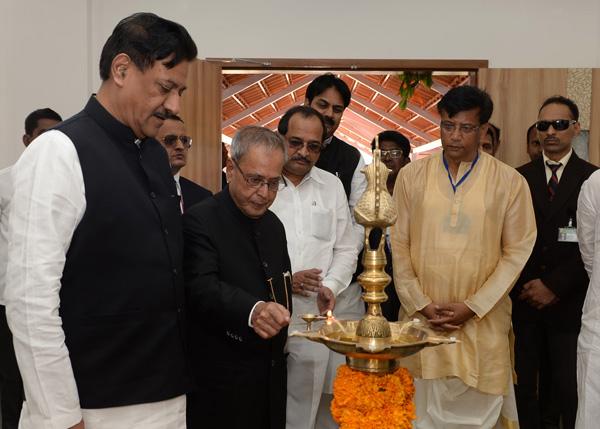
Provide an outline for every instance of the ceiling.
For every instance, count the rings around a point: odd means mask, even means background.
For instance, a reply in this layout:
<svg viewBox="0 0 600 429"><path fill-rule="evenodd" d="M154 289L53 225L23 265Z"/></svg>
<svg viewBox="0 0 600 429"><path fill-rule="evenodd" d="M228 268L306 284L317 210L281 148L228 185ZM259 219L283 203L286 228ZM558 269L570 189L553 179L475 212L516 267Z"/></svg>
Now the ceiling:
<svg viewBox="0 0 600 429"><path fill-rule="evenodd" d="M398 94L400 83L399 74L386 72L379 74L372 72L367 74L358 74L346 73L337 75L347 83L352 92L351 103L345 111L336 135L356 147L364 153L370 155L370 144L374 136L383 130L396 130L408 137L413 148L432 142L440 138L439 117L436 106L443 95L451 88L468 83L469 77L467 72L433 72L434 85L429 89L422 85L418 87L417 92L404 111L399 109L398 104L401 98ZM303 103L307 86L317 76L313 74L295 74L286 72L267 74L242 74L238 72L229 73L223 69L222 88L222 133L230 138L241 127L249 125L264 126L275 130L280 118L289 108Z"/></svg>

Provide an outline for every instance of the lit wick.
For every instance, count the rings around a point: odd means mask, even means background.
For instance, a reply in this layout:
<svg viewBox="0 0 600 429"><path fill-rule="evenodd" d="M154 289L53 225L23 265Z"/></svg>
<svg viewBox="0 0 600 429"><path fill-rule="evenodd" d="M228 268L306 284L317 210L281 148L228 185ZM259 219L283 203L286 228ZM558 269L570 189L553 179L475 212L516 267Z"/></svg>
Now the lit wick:
<svg viewBox="0 0 600 429"><path fill-rule="evenodd" d="M332 311L330 310L328 310L327 315L327 325L331 325L333 320Z"/></svg>

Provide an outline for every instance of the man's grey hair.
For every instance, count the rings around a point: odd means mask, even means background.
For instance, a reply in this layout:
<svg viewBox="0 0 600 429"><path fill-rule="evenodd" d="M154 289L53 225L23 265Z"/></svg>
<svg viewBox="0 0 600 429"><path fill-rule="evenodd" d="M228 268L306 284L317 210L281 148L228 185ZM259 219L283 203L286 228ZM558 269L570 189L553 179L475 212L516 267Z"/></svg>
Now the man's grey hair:
<svg viewBox="0 0 600 429"><path fill-rule="evenodd" d="M264 147L268 150L281 150L284 155L284 162L288 161L287 148L286 144L281 135L266 128L255 126L247 126L240 129L233 137L231 145L230 156L233 161L240 162L243 156L251 150L257 147Z"/></svg>

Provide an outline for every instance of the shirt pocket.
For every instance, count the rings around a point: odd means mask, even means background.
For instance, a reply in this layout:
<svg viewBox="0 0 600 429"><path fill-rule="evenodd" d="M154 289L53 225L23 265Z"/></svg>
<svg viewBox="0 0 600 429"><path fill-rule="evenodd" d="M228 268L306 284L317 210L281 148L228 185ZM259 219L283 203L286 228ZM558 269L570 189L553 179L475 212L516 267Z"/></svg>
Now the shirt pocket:
<svg viewBox="0 0 600 429"><path fill-rule="evenodd" d="M312 236L318 239L325 240L330 240L333 234L333 210L320 207L316 206L311 206L311 230Z"/></svg>

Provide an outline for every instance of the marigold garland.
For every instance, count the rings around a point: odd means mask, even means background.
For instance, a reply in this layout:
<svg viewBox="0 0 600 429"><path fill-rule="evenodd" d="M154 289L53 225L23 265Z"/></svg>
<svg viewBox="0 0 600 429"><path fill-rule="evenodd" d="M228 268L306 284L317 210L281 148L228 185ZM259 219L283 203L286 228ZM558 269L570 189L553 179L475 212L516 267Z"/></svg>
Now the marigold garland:
<svg viewBox="0 0 600 429"><path fill-rule="evenodd" d="M392 374L382 376L366 374L350 369L346 364L338 368L337 376L334 383L334 399L331 406L331 410L334 420L341 425L341 429L408 429L413 427L411 421L416 418L413 398L415 391L412 378L406 369L401 367Z"/></svg>

